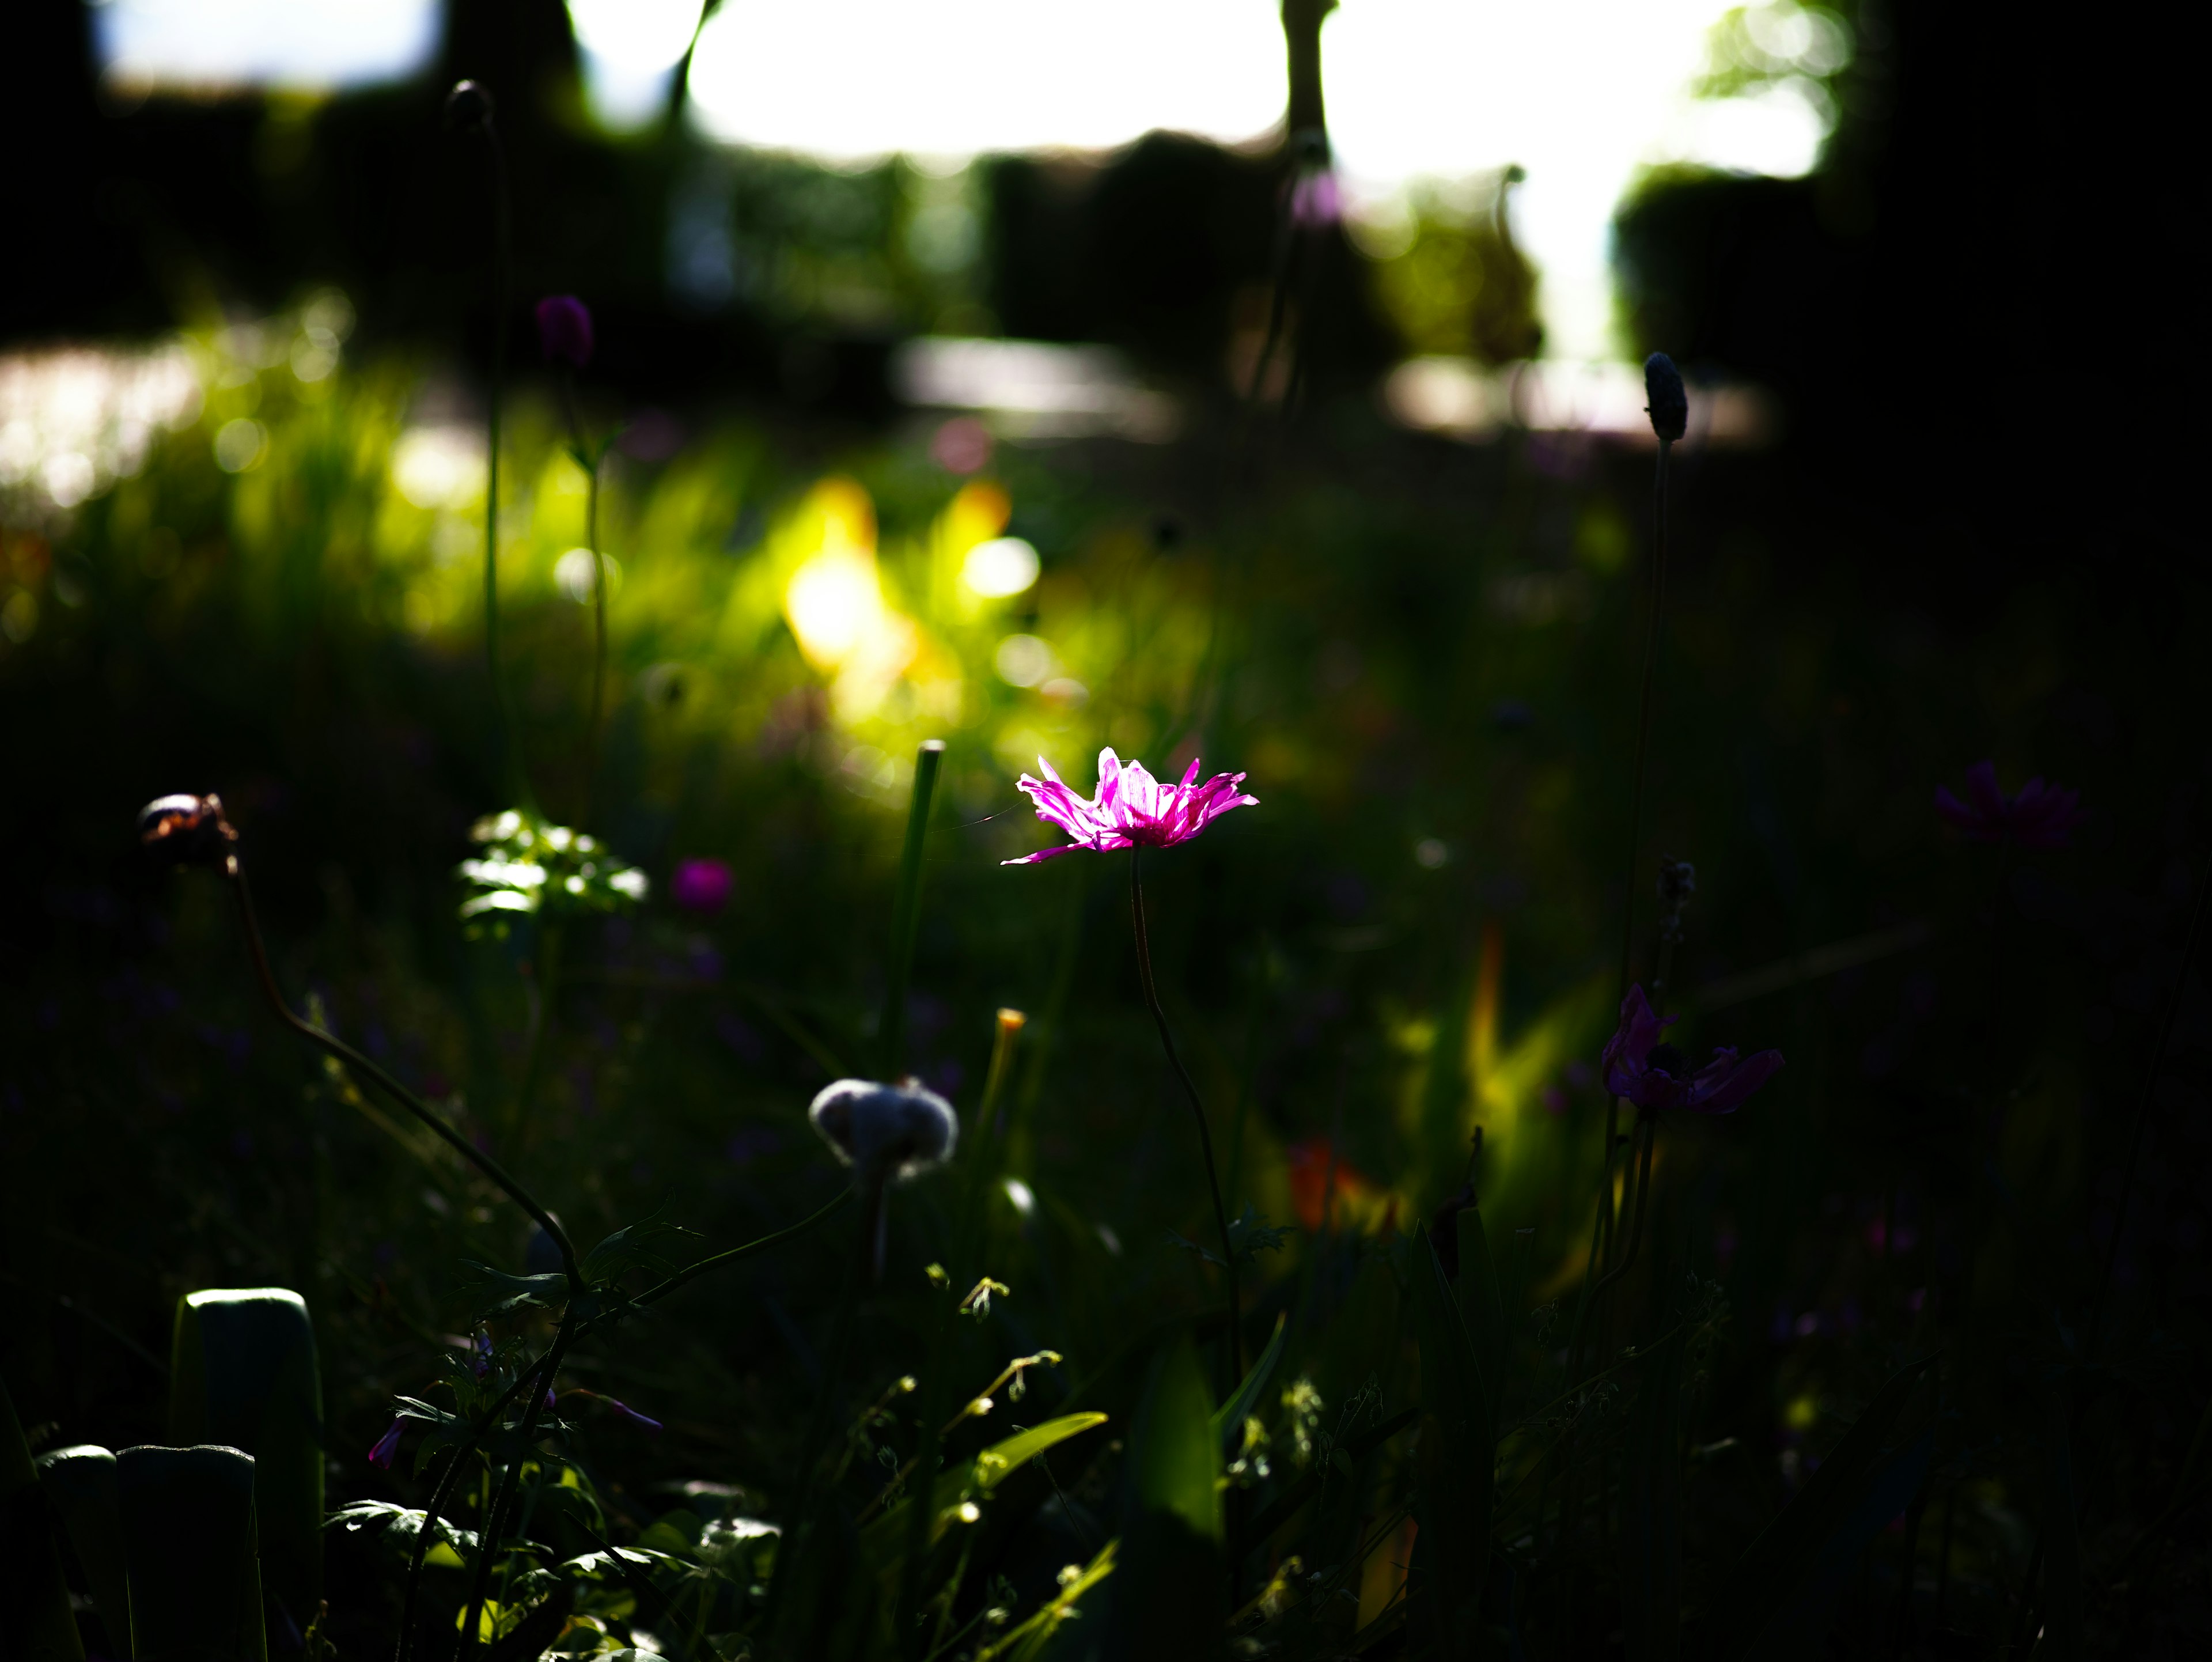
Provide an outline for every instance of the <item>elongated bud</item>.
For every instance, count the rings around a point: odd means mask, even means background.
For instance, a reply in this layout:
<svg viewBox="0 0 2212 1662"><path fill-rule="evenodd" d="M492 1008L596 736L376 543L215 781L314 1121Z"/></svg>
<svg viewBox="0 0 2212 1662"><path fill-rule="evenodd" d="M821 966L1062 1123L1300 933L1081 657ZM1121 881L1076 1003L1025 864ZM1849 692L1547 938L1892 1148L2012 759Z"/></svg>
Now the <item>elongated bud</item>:
<svg viewBox="0 0 2212 1662"><path fill-rule="evenodd" d="M219 796L179 794L155 799L140 811L137 824L140 843L157 857L173 865L196 865L226 870L236 840L234 831L227 824Z"/></svg>
<svg viewBox="0 0 2212 1662"><path fill-rule="evenodd" d="M448 94L444 106L444 123L449 131L463 132L477 131L490 125L494 114L494 101L489 89L473 80L465 79L457 82Z"/></svg>
<svg viewBox="0 0 2212 1662"><path fill-rule="evenodd" d="M1647 359L1644 368L1648 401L1646 410L1655 433L1662 441L1670 442L1680 440L1686 433L1687 417L1686 393L1680 373L1671 358L1664 353L1654 353Z"/></svg>

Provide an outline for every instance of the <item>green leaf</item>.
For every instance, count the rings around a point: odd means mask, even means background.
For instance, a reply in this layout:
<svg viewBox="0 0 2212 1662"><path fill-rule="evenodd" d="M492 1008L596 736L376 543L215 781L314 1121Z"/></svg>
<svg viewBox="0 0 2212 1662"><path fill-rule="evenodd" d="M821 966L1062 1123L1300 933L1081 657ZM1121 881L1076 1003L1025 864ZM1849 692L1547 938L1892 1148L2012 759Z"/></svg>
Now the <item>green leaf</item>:
<svg viewBox="0 0 2212 1662"><path fill-rule="evenodd" d="M198 1653L267 1662L255 1525L255 1461L234 1447L173 1448L143 1446L121 1450L117 1461L117 1483L130 1586L132 1653L140 1659Z"/></svg>
<svg viewBox="0 0 2212 1662"><path fill-rule="evenodd" d="M1220 1488L1221 1449L1211 1423L1211 1395L1188 1333L1182 1332L1155 1359L1146 1393L1133 1420L1127 1460L1132 1482L1122 1557L1105 1654L1150 1658L1206 1654L1196 1635L1217 1634L1228 1614Z"/></svg>
<svg viewBox="0 0 2212 1662"><path fill-rule="evenodd" d="M127 1575L116 1485L116 1457L104 1447L78 1446L52 1451L37 1458L40 1482L61 1519L71 1545L92 1588L95 1609L108 1641L118 1659L129 1657L130 1617Z"/></svg>
<svg viewBox="0 0 2212 1662"><path fill-rule="evenodd" d="M1107 1414L1093 1411L1066 1415L1024 1430L981 1452L974 1463L976 1485L985 1494L994 1489L1027 1461L1076 1436L1107 1422Z"/></svg>
<svg viewBox="0 0 2212 1662"><path fill-rule="evenodd" d="M466 1301L471 1319L479 1321L529 1306L551 1310L560 1308L568 1298L568 1284L564 1273L553 1272L517 1276L476 1260L462 1260L464 1266L476 1272L475 1278L459 1288L456 1295Z"/></svg>
<svg viewBox="0 0 2212 1662"><path fill-rule="evenodd" d="M298 1293L277 1288L191 1292L179 1301L173 1333L168 1436L173 1446L225 1445L252 1456L260 1574L266 1586L302 1629L312 1621L322 1598L325 1439L317 1348L307 1306Z"/></svg>
<svg viewBox="0 0 2212 1662"><path fill-rule="evenodd" d="M647 1267L663 1275L672 1274L679 1267L653 1245L665 1236L676 1236L695 1240L704 1239L693 1231L660 1219L657 1214L606 1236L586 1254L580 1267L585 1282L594 1285L611 1280L634 1268Z"/></svg>
<svg viewBox="0 0 2212 1662"><path fill-rule="evenodd" d="M1925 1476L1933 1441L1933 1407L1907 1425L1904 1416L1933 1365L1933 1356L1906 1365L1885 1383L1856 1421L1781 1513L1746 1551L1711 1607L1717 1624L1711 1653L1725 1658L1801 1655L1836 1592L1839 1591L1864 1546L1909 1501Z"/></svg>
<svg viewBox="0 0 2212 1662"><path fill-rule="evenodd" d="M1647 1357L1626 1433L1622 1475L1621 1585L1624 1651L1630 1662L1672 1662L1680 1655L1680 1403L1684 1337L1678 1330Z"/></svg>
<svg viewBox="0 0 2212 1662"><path fill-rule="evenodd" d="M1439 1656L1455 1659L1468 1654L1474 1640L1481 1593L1487 1574L1495 1468L1495 1444L1490 1399L1475 1348L1432 1243L1425 1233L1413 1241L1409 1269L1415 1331L1420 1356L1422 1424L1416 1451L1417 1516L1432 1571L1426 1591Z"/></svg>
<svg viewBox="0 0 2212 1662"><path fill-rule="evenodd" d="M351 1532L374 1527L383 1529L394 1546L409 1546L422 1527L428 1513L424 1509L409 1508L388 1502L364 1501L349 1504L326 1519L325 1527L341 1526ZM462 1530L441 1517L434 1538L453 1546L472 1558L478 1538L475 1531Z"/></svg>
<svg viewBox="0 0 2212 1662"><path fill-rule="evenodd" d="M1285 1343L1287 1312L1279 1315L1269 1342L1231 1398L1214 1412L1210 1422L1218 1443L1226 1451L1231 1442L1241 1434L1243 1422L1257 1403L1279 1359Z"/></svg>
<svg viewBox="0 0 2212 1662"><path fill-rule="evenodd" d="M46 1500L5 1385L0 1384L0 1569L4 1569L8 1607L0 1615L9 1624L3 1641L11 1657L20 1654L36 1662L81 1662L82 1653Z"/></svg>

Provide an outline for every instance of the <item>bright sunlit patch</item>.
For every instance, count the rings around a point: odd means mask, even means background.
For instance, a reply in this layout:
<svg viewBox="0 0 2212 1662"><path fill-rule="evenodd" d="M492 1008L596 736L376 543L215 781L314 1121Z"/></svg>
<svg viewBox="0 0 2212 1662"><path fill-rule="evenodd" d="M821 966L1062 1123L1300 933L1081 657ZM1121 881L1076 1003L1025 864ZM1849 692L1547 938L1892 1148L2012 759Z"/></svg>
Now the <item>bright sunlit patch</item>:
<svg viewBox="0 0 2212 1662"><path fill-rule="evenodd" d="M318 89L390 81L410 75L428 62L435 49L442 9L436 0L107 0L91 8L95 47L111 85L220 88L256 84Z"/></svg>
<svg viewBox="0 0 2212 1662"><path fill-rule="evenodd" d="M1004 1179L1004 1188L1009 1200L1019 1215L1024 1217L1030 1215L1035 1207L1035 1196L1029 1185L1018 1178L1009 1177Z"/></svg>
<svg viewBox="0 0 2212 1662"><path fill-rule="evenodd" d="M1036 547L1020 538L1000 537L980 544L969 551L963 562L962 581L970 591L983 598L1006 598L1025 592L1036 581L1041 566Z"/></svg>
<svg viewBox="0 0 2212 1662"><path fill-rule="evenodd" d="M70 349L0 356L0 503L23 490L58 510L72 508L142 468L156 435L198 419L204 399L199 377L188 350L173 345L150 353Z"/></svg>
<svg viewBox="0 0 2212 1662"><path fill-rule="evenodd" d="M595 557L592 550L579 546L564 552L555 563L552 575L556 587L568 599L580 605L593 604L599 563L603 559L608 594L611 594L620 588L622 575L619 562L611 556Z"/></svg>
<svg viewBox="0 0 2212 1662"><path fill-rule="evenodd" d="M832 706L841 721L859 721L874 714L921 650L921 635L914 622L891 608L884 594L875 549L876 531L872 507L864 491L850 481L832 479L816 486L787 533L815 550L799 562L784 587L784 613L804 656L818 670L833 673Z"/></svg>
<svg viewBox="0 0 2212 1662"><path fill-rule="evenodd" d="M700 16L699 0L568 0L568 10L581 54L586 87L595 112L608 125L623 130L644 124L665 105L672 71L690 45Z"/></svg>
<svg viewBox="0 0 2212 1662"><path fill-rule="evenodd" d="M402 496L416 508L432 509L457 508L481 496L485 482L484 435L474 427L447 425L411 429L403 434L393 447L391 466L392 483Z"/></svg>
<svg viewBox="0 0 2212 1662"><path fill-rule="evenodd" d="M227 472L238 473L251 470L264 458L268 446L268 432L260 423L243 417L226 422L216 433L213 446L216 464Z"/></svg>
<svg viewBox="0 0 2212 1662"><path fill-rule="evenodd" d="M1046 642L1033 635L1016 634L1001 640L994 654L994 667L1001 679L1014 686L1026 688L1037 686L1051 675L1056 662L1051 648Z"/></svg>

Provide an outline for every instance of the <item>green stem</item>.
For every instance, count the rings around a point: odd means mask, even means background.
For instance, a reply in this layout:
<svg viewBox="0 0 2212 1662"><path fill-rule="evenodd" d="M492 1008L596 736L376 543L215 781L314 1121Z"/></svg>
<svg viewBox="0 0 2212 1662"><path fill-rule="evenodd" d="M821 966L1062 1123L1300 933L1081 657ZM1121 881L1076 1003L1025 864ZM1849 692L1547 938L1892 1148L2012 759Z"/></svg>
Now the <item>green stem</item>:
<svg viewBox="0 0 2212 1662"><path fill-rule="evenodd" d="M896 904L884 1009L881 1021L883 1079L891 1081L903 1072L907 994L920 915L920 897L929 810L945 751L943 740L925 740L918 749Z"/></svg>
<svg viewBox="0 0 2212 1662"><path fill-rule="evenodd" d="M575 1300L565 1305L553 1342L535 1371L545 1388L532 1390L520 1428L515 1452L503 1472L498 1490L483 1519L474 1580L456 1655L467 1657L477 1644L482 1610L488 1590L492 1562L498 1551L502 1520L530 1452L538 1421L557 1377L558 1369L575 1334Z"/></svg>
<svg viewBox="0 0 2212 1662"><path fill-rule="evenodd" d="M981 1245L990 1189L1004 1142L994 1135L994 1122L1022 1022L1017 1013L1001 1010L991 1063L970 1135L969 1167L947 1284L939 1290L923 1372L919 1435L914 1466L919 1487L912 1501L897 1610L903 1613L896 1629L907 1647L923 1651L919 1622L921 1583L933 1507L933 1480L938 1467L954 1346L950 1342L957 1306L981 1272Z"/></svg>
<svg viewBox="0 0 2212 1662"><path fill-rule="evenodd" d="M242 924L258 980L274 1012L287 1026L349 1068L366 1076L496 1185L542 1227L558 1249L572 1297L581 1295L586 1288L571 1242L556 1217L489 1154L479 1149L385 1070L337 1038L295 1014L286 1002L271 971L241 863L234 853L229 856L227 874L232 880Z"/></svg>
<svg viewBox="0 0 2212 1662"><path fill-rule="evenodd" d="M1241 1345L1241 1299L1233 1244L1206 1116L1196 1087L1181 1062L1157 991L1150 954L1139 876L1139 848L1132 846L1129 868L1132 916L1140 985L1147 1006L1153 1017L1165 1055L1187 1097L1197 1126L1212 1203L1221 1245L1229 1310L1229 1374L1224 1400L1235 1391L1243 1375Z"/></svg>

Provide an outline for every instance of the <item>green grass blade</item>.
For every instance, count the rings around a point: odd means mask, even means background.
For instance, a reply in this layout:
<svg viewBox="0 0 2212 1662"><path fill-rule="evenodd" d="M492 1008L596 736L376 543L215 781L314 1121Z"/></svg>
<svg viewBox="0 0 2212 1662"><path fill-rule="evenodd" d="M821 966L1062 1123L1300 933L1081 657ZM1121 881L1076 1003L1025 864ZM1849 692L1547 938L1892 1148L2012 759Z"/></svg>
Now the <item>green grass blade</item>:
<svg viewBox="0 0 2212 1662"><path fill-rule="evenodd" d="M1432 1245L1425 1234L1413 1242L1410 1269L1415 1329L1420 1359L1422 1423L1416 1451L1419 1549L1431 1568L1425 1594L1438 1657L1454 1662L1474 1653L1481 1592L1487 1575L1495 1458L1490 1397L1473 1341Z"/></svg>
<svg viewBox="0 0 2212 1662"><path fill-rule="evenodd" d="M1211 1425L1212 1397L1194 1348L1187 1334L1179 1336L1155 1361L1147 1388L1133 1422L1128 1457L1130 1502L1120 1572L1115 1575L1107 1655L1136 1657L1210 1656L1216 1653L1227 1612L1219 1446Z"/></svg>
<svg viewBox="0 0 2212 1662"><path fill-rule="evenodd" d="M91 1586L96 1610L115 1662L127 1662L131 1655L128 1585L117 1489L115 1456L106 1448L80 1445L50 1452L36 1461L40 1483L61 1519L70 1543Z"/></svg>
<svg viewBox="0 0 2212 1662"><path fill-rule="evenodd" d="M1255 1409L1282 1353L1286 1338L1287 1312L1279 1316L1272 1338L1232 1397L1211 1415L1211 1423L1217 1440L1226 1451L1240 1434L1245 1419Z"/></svg>
<svg viewBox="0 0 2212 1662"><path fill-rule="evenodd" d="M140 1659L193 1654L266 1662L266 1648L256 1540L254 1461L233 1447L173 1448L144 1446L123 1450L117 1458L117 1486L130 1586L132 1653Z"/></svg>
<svg viewBox="0 0 2212 1662"><path fill-rule="evenodd" d="M18 1654L34 1662L81 1662L83 1652L72 1611L50 1507L5 1386L0 1384L0 1568L7 1593L5 1646L11 1662Z"/></svg>
<svg viewBox="0 0 2212 1662"><path fill-rule="evenodd" d="M320 1604L324 1509L324 1434L317 1349L307 1306L298 1294L282 1288L191 1292L179 1300L173 1336L168 1437L173 1446L222 1445L253 1457L259 1555L265 1586L303 1630Z"/></svg>

